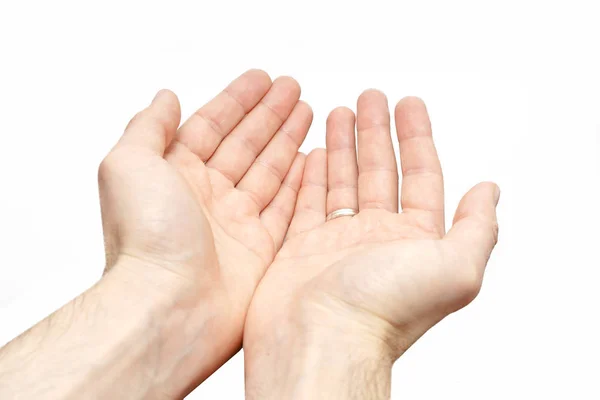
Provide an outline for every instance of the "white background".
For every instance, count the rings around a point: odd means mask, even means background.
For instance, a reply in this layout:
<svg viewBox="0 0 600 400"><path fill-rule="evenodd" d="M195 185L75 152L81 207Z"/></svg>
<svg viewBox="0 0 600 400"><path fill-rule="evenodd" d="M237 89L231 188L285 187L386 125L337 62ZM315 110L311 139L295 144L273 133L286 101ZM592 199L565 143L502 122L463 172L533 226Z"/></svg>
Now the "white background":
<svg viewBox="0 0 600 400"><path fill-rule="evenodd" d="M185 118L248 67L267 69L273 78L280 74L293 75L303 87L303 98L314 107L315 121L302 150L324 145L324 121L329 110L338 105L354 106L360 91L372 86L387 92L391 105L405 95L421 95L428 105L445 174L449 220L461 195L479 180L495 180L503 190L499 208L500 242L491 259L482 291L475 303L436 326L396 363L393 373L393 399L599 399L600 275L598 220L600 170L599 28L595 1L412 1L376 2L219 2L151 2L1 1L0 6L0 344L7 341L91 285L101 274L104 261L96 178L97 165L118 138L130 117L149 102L155 91L166 86L179 94ZM189 398L243 398L243 359L240 353L194 392Z"/></svg>

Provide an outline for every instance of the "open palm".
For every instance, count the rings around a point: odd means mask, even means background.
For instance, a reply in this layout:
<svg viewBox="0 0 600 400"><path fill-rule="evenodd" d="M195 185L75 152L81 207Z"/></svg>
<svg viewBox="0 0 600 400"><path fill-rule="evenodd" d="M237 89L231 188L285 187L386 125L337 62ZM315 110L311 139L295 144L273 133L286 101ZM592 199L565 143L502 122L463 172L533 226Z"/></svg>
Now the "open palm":
<svg viewBox="0 0 600 400"><path fill-rule="evenodd" d="M300 89L296 81L284 76L273 81L262 71L250 70L232 82L225 90L196 112L179 129L180 109L177 97L171 92L161 90L151 105L133 118L119 142L100 165L99 177L108 270L124 270L117 265L134 266L134 278L149 281L148 288L159 287L158 294L169 302L175 301L165 294L174 291L181 315L174 314L172 318L186 318L186 329L181 338L190 354L217 353L214 357L186 357L186 366L178 374L189 374L199 382L241 347L243 324L254 290L282 244L291 220L304 168L305 156L297 152L312 122L312 111L306 103L299 101ZM205 348L207 340L214 344L214 350Z"/></svg>
<svg viewBox="0 0 600 400"><path fill-rule="evenodd" d="M496 239L495 207L499 193L495 184L483 183L476 186L461 200L451 232L445 234L443 187L441 168L433 142L427 111L420 99L406 98L397 105L395 115L402 167L402 212L398 214L398 173L390 133L390 122L387 101L382 93L371 90L360 95L357 108L358 160L356 154L354 113L342 107L332 112L327 123L327 149L317 149L308 155L294 216L285 243L256 291L246 323L244 342L248 370L254 367L253 359L264 355L269 342L265 337L277 339L297 331L311 332L312 338L322 334L340 341L360 334L368 341L375 337L377 343L385 343L396 358L428 329L445 316L470 302L479 291L484 268ZM357 214L327 221L326 216L338 209L355 209Z"/></svg>
<svg viewBox="0 0 600 400"><path fill-rule="evenodd" d="M297 151L307 133L312 120L312 111L306 103L299 101L300 89L296 81L288 77L278 78L272 83L263 71L250 70L234 81L218 96L199 110L182 126L165 155L165 159L176 168L189 184L210 223L221 275L240 312L245 312L254 290L282 243L291 219L304 164L304 156Z"/></svg>

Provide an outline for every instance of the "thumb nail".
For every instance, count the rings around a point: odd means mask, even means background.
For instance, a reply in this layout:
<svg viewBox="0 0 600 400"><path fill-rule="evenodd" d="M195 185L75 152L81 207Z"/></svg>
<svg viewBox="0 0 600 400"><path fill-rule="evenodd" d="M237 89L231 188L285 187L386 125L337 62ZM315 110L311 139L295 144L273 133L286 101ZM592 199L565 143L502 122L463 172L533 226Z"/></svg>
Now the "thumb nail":
<svg viewBox="0 0 600 400"><path fill-rule="evenodd" d="M159 90L155 96L152 101L152 103L156 102L163 94L165 91L165 89L161 89L163 90Z"/></svg>
<svg viewBox="0 0 600 400"><path fill-rule="evenodd" d="M499 187L500 186L496 185L495 192L495 205L497 205L499 201L501 192Z"/></svg>

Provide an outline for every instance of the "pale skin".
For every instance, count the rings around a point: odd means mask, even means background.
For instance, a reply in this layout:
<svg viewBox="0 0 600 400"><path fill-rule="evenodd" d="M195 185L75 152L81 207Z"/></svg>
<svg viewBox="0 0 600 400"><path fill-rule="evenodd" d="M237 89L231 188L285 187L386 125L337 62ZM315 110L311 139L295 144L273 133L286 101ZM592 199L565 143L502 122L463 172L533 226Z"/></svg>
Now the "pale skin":
<svg viewBox="0 0 600 400"><path fill-rule="evenodd" d="M108 398L116 394L121 398L182 398L240 349L245 316L254 290L282 243L291 219L304 166L304 155L297 153L312 121L312 109L300 100L300 86L292 78L282 77L272 81L265 72L250 69L180 126L180 107L176 96L170 91L160 91L151 105L133 118L119 142L100 165L99 178L107 260L105 276L97 285L9 344L0 353L0 398L81 398L81 390L85 389L87 398Z"/></svg>
<svg viewBox="0 0 600 400"><path fill-rule="evenodd" d="M294 215L285 243L255 293L246 322L244 337L247 399L298 399L329 398L382 399L390 397L390 375L393 362L425 332L444 317L468 304L479 292L485 266L497 239L496 208L500 191L494 183L481 183L469 191L459 204L451 230L446 234L444 223L444 206L442 170L433 141L428 114L422 100L406 97L395 107L395 119L400 151L402 179L400 213L398 207L398 172L393 149L387 100L381 92L369 89L358 98L356 119L351 109L334 109L327 121L327 149L316 149L308 155ZM358 214L326 221L327 214L344 207L359 210ZM355 120L358 139L355 144Z"/></svg>
<svg viewBox="0 0 600 400"><path fill-rule="evenodd" d="M183 398L245 344L247 398L389 398L391 363L440 319L470 302L479 290L484 268L496 240L495 206L500 192L495 184L483 183L473 188L460 202L452 229L445 233L442 176L425 107L419 99L406 98L397 105L395 115L402 162L401 213L398 213L398 173L391 139L387 101L382 93L368 90L359 97L356 119L358 146L355 142L355 116L349 109L334 109L327 121L327 149L314 150L307 157L297 152L313 119L310 107L299 99L301 90L295 80L285 77L272 81L264 71L252 70L243 74L180 126L179 100L169 91L160 91L150 106L131 120L121 139L100 166L99 180L107 259L105 276L92 288L0 350L0 398L80 398L84 390L87 398ZM358 215L326 221L326 215L339 208L356 208Z"/></svg>

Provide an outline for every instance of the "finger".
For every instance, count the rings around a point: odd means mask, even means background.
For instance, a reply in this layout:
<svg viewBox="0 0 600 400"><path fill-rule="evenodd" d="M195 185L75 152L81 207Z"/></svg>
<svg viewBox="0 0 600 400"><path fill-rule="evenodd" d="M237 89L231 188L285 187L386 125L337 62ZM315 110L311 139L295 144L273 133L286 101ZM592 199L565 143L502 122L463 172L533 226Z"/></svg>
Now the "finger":
<svg viewBox="0 0 600 400"><path fill-rule="evenodd" d="M387 100L384 94L376 90L367 90L359 96L357 108L358 155L358 197L359 209L380 208L394 212L398 211L398 172L390 132L390 119Z"/></svg>
<svg viewBox="0 0 600 400"><path fill-rule="evenodd" d="M208 103L198 110L183 124L179 130L177 139L186 146L203 161L207 161L221 142L243 118L247 113L251 111L271 87L271 80L266 72L259 70L249 70L230 83L224 90Z"/></svg>
<svg viewBox="0 0 600 400"><path fill-rule="evenodd" d="M175 133L180 122L180 106L176 95L172 92L168 90L161 90L157 94L150 105L145 109L137 114L129 123L117 146L134 146L148 149L161 156L163 156Z"/></svg>
<svg viewBox="0 0 600 400"><path fill-rule="evenodd" d="M459 204L454 218L453 225L444 240L453 242L468 259L475 263L481 275L497 241L498 233L496 210L500 194L500 190L496 184L489 182L483 182L472 188L462 199Z"/></svg>
<svg viewBox="0 0 600 400"><path fill-rule="evenodd" d="M298 153L293 162L278 192L271 202L260 215L261 221L273 239L276 251L280 249L290 224L293 215L297 197L301 185L306 156L302 153Z"/></svg>
<svg viewBox="0 0 600 400"><path fill-rule="evenodd" d="M441 165L433 141L430 121L425 105L421 99L414 97L408 97L401 100L397 105L395 111L396 128L399 143L402 174L401 205L403 212L423 211L430 214L437 229L442 236L445 232L444 221L444 191Z"/></svg>
<svg viewBox="0 0 600 400"><path fill-rule="evenodd" d="M315 149L309 153L306 159L304 172L301 186L299 191L293 218L288 233L288 237L292 237L298 234L312 229L325 222L326 214L327 178L327 155L325 149Z"/></svg>
<svg viewBox="0 0 600 400"><path fill-rule="evenodd" d="M251 167L238 184L237 188L247 193L255 202L259 212L268 205L279 190L283 180L296 157L299 148L308 132L313 116L310 106L304 102L299 101L288 118L263 151L255 160Z"/></svg>
<svg viewBox="0 0 600 400"><path fill-rule="evenodd" d="M327 119L326 128L326 137L328 176L327 215L336 210L347 208L358 210L358 169L356 153L355 134L355 115L349 108L341 107L332 111Z"/></svg>
<svg viewBox="0 0 600 400"><path fill-rule="evenodd" d="M270 90L258 104L223 141L214 154L207 162L207 166L218 170L234 184L238 183L259 154L288 117L300 97L300 87L294 79L287 77L282 77L275 80Z"/></svg>

